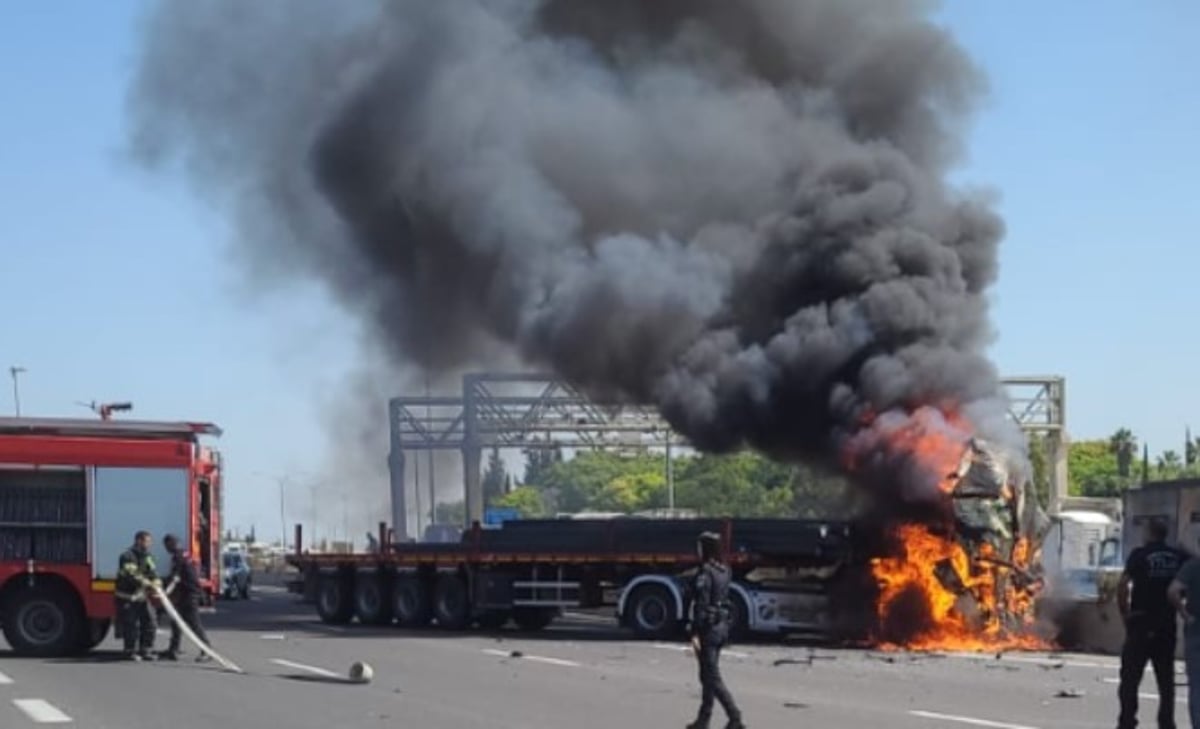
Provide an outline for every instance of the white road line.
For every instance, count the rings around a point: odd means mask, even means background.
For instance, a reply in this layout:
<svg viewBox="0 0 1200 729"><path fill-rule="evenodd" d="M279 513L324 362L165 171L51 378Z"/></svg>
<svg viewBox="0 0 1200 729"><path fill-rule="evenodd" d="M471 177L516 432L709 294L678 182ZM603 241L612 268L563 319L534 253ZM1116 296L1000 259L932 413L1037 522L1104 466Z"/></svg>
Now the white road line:
<svg viewBox="0 0 1200 729"><path fill-rule="evenodd" d="M1 672L0 673L0 685L11 685L15 682L10 677Z"/></svg>
<svg viewBox="0 0 1200 729"><path fill-rule="evenodd" d="M12 702L36 723L71 723L72 719L53 705L41 699L17 699Z"/></svg>
<svg viewBox="0 0 1200 729"><path fill-rule="evenodd" d="M325 677L332 678L343 678L338 674L333 672L319 667L312 666L283 659L273 658L269 660L275 664L285 667L301 670Z"/></svg>
<svg viewBox="0 0 1200 729"><path fill-rule="evenodd" d="M1159 696L1157 693L1139 692L1138 696L1144 699L1159 700ZM1104 683L1115 684L1119 684L1120 680L1117 678L1111 678L1107 677L1102 679ZM1187 701L1186 696L1179 695L1178 691L1175 700L1178 703L1183 703Z"/></svg>
<svg viewBox="0 0 1200 729"><path fill-rule="evenodd" d="M652 647L660 649L676 651L677 652L691 652L691 645L682 645L659 643L653 643ZM750 654L729 650L723 650L721 654L725 656L742 659L750 658ZM644 645L636 643L634 645Z"/></svg>
<svg viewBox="0 0 1200 729"><path fill-rule="evenodd" d="M942 714L933 712L914 710L910 710L908 714L919 717L986 727L991 727L997 729L1037 729L1039 728L1009 723L999 722L971 717Z"/></svg>
<svg viewBox="0 0 1200 729"><path fill-rule="evenodd" d="M265 640L274 640L278 641L285 640L285 635L280 633L269 633L260 635L260 639Z"/></svg>
<svg viewBox="0 0 1200 729"><path fill-rule="evenodd" d="M1020 656L1007 654L996 660L993 654L983 653L951 652L944 654L950 657L986 660L993 660L1049 666L1065 666L1086 668L1110 669L1115 670L1119 669L1119 664L1077 660L1029 656Z"/></svg>
<svg viewBox="0 0 1200 729"><path fill-rule="evenodd" d="M570 667L582 667L580 663L563 659L554 658L534 655L522 654L518 656L514 656L512 651L506 651L495 649L481 649L484 654L500 657L509 658L517 658L525 660L559 666Z"/></svg>

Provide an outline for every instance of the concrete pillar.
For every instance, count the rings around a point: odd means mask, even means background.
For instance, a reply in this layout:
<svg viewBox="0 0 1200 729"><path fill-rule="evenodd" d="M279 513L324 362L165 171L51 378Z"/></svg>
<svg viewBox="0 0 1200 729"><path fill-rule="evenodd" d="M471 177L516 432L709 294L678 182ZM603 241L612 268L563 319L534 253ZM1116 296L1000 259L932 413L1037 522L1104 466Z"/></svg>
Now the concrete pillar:
<svg viewBox="0 0 1200 729"><path fill-rule="evenodd" d="M407 514L405 472L405 454L399 447L399 443L393 442L388 460L391 494L391 509L392 527L395 539L401 542L407 540Z"/></svg>
<svg viewBox="0 0 1200 729"><path fill-rule="evenodd" d="M1069 475L1068 464L1069 442L1066 432L1061 430L1047 437L1048 455L1050 470L1050 483L1051 499L1050 510L1052 514L1060 511L1063 503L1069 496Z"/></svg>

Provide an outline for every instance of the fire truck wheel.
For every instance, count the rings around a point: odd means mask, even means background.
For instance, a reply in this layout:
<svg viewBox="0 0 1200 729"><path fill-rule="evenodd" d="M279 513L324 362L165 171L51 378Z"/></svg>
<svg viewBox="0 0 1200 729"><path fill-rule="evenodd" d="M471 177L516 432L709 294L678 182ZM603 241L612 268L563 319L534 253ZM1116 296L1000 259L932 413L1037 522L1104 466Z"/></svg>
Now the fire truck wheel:
<svg viewBox="0 0 1200 729"><path fill-rule="evenodd" d="M107 635L111 625L111 621L107 619L88 619L84 627L79 634L77 648L78 652L85 653L90 651L103 642Z"/></svg>
<svg viewBox="0 0 1200 729"><path fill-rule="evenodd" d="M390 593L384 576L376 574L359 574L355 580L354 601L355 615L363 625L385 625L390 623L392 618L392 602Z"/></svg>
<svg viewBox="0 0 1200 729"><path fill-rule="evenodd" d="M429 590L425 581L414 575L407 575L396 578L392 594L393 611L400 626L413 628L426 626L432 618L432 602Z"/></svg>
<svg viewBox="0 0 1200 729"><path fill-rule="evenodd" d="M519 629L526 631L535 631L543 629L549 625L557 615L557 609L549 608L517 608L513 614L513 618Z"/></svg>
<svg viewBox="0 0 1200 729"><path fill-rule="evenodd" d="M439 627L450 630L457 630L465 628L468 624L470 619L470 603L465 584L457 575L446 574L439 577L435 587L434 596L434 616Z"/></svg>
<svg viewBox="0 0 1200 729"><path fill-rule="evenodd" d="M341 576L328 576L322 578L318 589L317 602L317 612L323 622L333 624L343 624L349 622L354 613L353 587L351 581Z"/></svg>
<svg viewBox="0 0 1200 729"><path fill-rule="evenodd" d="M17 654L43 657L68 655L76 646L83 628L83 617L77 597L64 588L43 584L15 592L9 598L5 607L6 618L3 629L6 640Z"/></svg>
<svg viewBox="0 0 1200 729"><path fill-rule="evenodd" d="M637 588L630 597L628 609L629 621L638 637L664 639L672 637L678 632L680 625L677 615L678 606L674 597L664 586L657 584L646 584Z"/></svg>

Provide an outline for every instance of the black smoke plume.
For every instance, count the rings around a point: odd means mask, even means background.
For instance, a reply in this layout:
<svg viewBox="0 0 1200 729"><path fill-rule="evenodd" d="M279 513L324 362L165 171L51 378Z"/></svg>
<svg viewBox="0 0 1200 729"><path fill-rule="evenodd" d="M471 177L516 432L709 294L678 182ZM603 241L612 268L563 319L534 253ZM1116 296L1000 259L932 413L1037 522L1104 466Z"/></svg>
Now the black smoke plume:
<svg viewBox="0 0 1200 729"><path fill-rule="evenodd" d="M994 279L1002 224L985 198L954 189L946 179L961 150L959 131L984 83L955 41L930 19L930 4L913 0L404 0L374 3L209 1L165 3L149 14L132 96L134 147L149 164L181 161L202 192L234 213L255 270L318 277L346 307L369 317L397 363L448 370L514 356L531 366L551 369L597 397L653 402L697 447L718 452L750 445L777 457L839 465L849 447L894 491L900 467L881 434L922 405L960 413L987 439L1020 447L1020 434L1005 422L1002 389L983 351L990 336L985 292ZM898 479L909 501L929 492L938 475L924 472Z"/></svg>

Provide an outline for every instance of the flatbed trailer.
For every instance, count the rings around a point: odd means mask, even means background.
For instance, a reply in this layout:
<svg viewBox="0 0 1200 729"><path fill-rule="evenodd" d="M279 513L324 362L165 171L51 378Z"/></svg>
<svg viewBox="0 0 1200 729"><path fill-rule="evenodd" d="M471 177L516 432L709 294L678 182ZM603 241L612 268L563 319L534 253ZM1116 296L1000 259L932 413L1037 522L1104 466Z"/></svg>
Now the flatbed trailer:
<svg viewBox="0 0 1200 729"><path fill-rule="evenodd" d="M676 635L685 623L690 601L686 577L697 567L696 538L704 530L721 534L725 558L735 574L731 592L735 632L826 632L830 626L828 605L830 590L853 560L850 523L787 519L618 519L516 520L488 530L475 523L456 544L414 543L390 544L381 535L381 551L367 554L323 554L302 552L298 527L295 552L287 559L303 576L292 588L312 598L321 619L328 623L396 624L410 629L434 625L445 630L464 630L474 625L495 630L511 621L524 631L543 628L565 609L613 606L618 623L643 637L660 639Z"/></svg>

